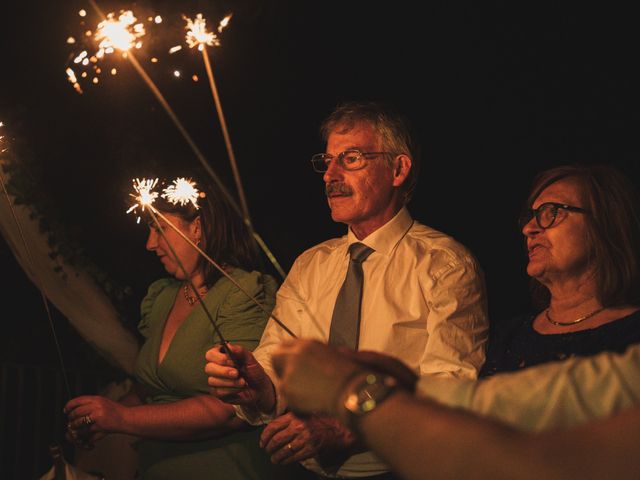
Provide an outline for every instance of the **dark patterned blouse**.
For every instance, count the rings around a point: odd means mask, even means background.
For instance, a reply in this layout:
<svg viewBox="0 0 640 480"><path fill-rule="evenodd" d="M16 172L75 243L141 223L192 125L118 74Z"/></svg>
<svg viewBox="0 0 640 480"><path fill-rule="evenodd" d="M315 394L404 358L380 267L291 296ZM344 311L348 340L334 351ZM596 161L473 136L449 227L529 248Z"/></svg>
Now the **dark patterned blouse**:
<svg viewBox="0 0 640 480"><path fill-rule="evenodd" d="M624 352L629 345L640 342L640 310L627 316L592 329L562 334L540 334L533 329L533 321L536 315L530 313L517 317L508 324L500 327L499 331L492 331L485 363L480 372L480 377L485 377L501 372L513 371L543 363L561 360L574 356L590 356L605 351Z"/></svg>

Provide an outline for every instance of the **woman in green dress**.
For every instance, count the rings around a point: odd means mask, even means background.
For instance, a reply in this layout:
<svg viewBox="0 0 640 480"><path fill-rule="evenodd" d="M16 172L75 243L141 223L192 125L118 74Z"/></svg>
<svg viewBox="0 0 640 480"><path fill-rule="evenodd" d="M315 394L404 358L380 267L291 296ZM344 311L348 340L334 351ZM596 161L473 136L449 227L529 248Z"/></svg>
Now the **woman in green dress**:
<svg viewBox="0 0 640 480"><path fill-rule="evenodd" d="M302 478L301 467L284 469L270 463L268 455L258 446L259 432L236 416L233 407L208 394L207 377L204 372L205 352L220 340L187 280L192 282L225 339L252 349L258 344L268 316L235 285L206 260L173 229L160 219L161 233L154 222L149 223L150 230L146 248L157 255L171 277L153 282L142 302L139 329L145 340L138 357L135 370L136 384L132 392L118 403L99 396L81 396L69 401L65 407L73 437L81 438L90 445L110 433L123 433L141 437L138 446L140 479L243 479ZM256 254L255 245L245 225L223 197L210 187L200 194L197 208L193 203L174 204L159 196L153 205L187 237L221 265L242 288L270 311L274 304L277 285L272 277L252 270ZM171 247L182 263L182 268L172 253Z"/></svg>

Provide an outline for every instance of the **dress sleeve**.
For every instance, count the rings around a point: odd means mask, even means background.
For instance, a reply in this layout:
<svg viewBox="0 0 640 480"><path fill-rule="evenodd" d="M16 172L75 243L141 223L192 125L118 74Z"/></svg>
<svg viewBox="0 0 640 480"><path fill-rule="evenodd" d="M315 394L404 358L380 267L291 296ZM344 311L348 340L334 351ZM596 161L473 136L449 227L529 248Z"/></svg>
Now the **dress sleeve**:
<svg viewBox="0 0 640 480"><path fill-rule="evenodd" d="M277 288L277 282L270 276L255 271L244 276L238 280L240 286L263 306L264 310L259 307L243 292L235 286L231 287L230 291L221 304L218 314L218 325L226 340L234 344L239 344L250 350L255 349L259 342L270 314L275 304L275 296Z"/></svg>
<svg viewBox="0 0 640 480"><path fill-rule="evenodd" d="M165 278L156 281L151 284L148 289L147 294L143 299L140 307L141 315L141 319L138 325L138 332L146 338L148 338L151 325L151 314L153 306L157 298L165 288L175 281L169 278Z"/></svg>
<svg viewBox="0 0 640 480"><path fill-rule="evenodd" d="M483 275L477 262L465 255L456 256L442 250L436 254L440 257L433 261L439 267L430 273L428 283L422 286L424 294L429 306L429 314L427 319L428 341L420 363L420 376L425 374L475 379L485 359L485 348L488 335L488 320L485 289Z"/></svg>
<svg viewBox="0 0 640 480"><path fill-rule="evenodd" d="M515 372L498 374L481 381L462 380L446 378L422 377L418 385L419 395L430 398L450 407L461 408L489 417L525 431L542 431L579 425L595 419L605 417L640 404L640 343L628 348L624 354L606 352L590 357L576 357L560 362L553 362Z"/></svg>

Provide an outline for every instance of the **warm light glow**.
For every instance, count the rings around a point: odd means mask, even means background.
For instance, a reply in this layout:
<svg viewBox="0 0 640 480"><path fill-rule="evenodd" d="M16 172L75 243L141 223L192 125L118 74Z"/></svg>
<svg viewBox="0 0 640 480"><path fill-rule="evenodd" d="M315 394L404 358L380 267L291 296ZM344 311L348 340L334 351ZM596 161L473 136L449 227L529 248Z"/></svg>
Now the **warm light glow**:
<svg viewBox="0 0 640 480"><path fill-rule="evenodd" d="M158 63L158 59L155 57L153 57L150 59L151 63Z"/></svg>
<svg viewBox="0 0 640 480"><path fill-rule="evenodd" d="M172 47L169 49L169 53L172 54L176 52L181 50L182 48L182 46L178 45L180 46L176 46Z"/></svg>
<svg viewBox="0 0 640 480"><path fill-rule="evenodd" d="M192 74L192 79L194 82L198 82L199 81L199 77L195 74L193 76Z"/></svg>
<svg viewBox="0 0 640 480"><path fill-rule="evenodd" d="M158 15L154 18L154 22L157 24L163 23L162 22L163 20L161 16L159 15Z"/></svg>
<svg viewBox="0 0 640 480"><path fill-rule="evenodd" d="M115 48L124 51L128 50L138 43L138 39L145 35L145 31L143 23L135 23L137 19L130 10L122 11L117 20L114 13L109 13L106 19L98 24L97 30L95 35L96 41L99 41L99 48L109 54L109 49Z"/></svg>
<svg viewBox="0 0 640 480"><path fill-rule="evenodd" d="M72 61L76 64L81 63L83 59L87 56L87 52L85 51L83 51Z"/></svg>
<svg viewBox="0 0 640 480"><path fill-rule="evenodd" d="M218 29L218 33L222 32L223 29L227 27L233 15L232 13L223 18L223 19L219 24Z"/></svg>
<svg viewBox="0 0 640 480"><path fill-rule="evenodd" d="M87 14L86 10L82 9L78 12L78 15L81 17L85 17Z"/></svg>
<svg viewBox="0 0 640 480"><path fill-rule="evenodd" d="M83 92L79 84L76 76L74 71L69 66L66 70L66 72L68 79L73 86L74 89L80 94L84 93Z"/></svg>
<svg viewBox="0 0 640 480"><path fill-rule="evenodd" d="M173 75L177 78L179 78L181 76L181 72L177 70L176 69L173 73Z"/></svg>
<svg viewBox="0 0 640 480"><path fill-rule="evenodd" d="M112 68L110 72L112 75L116 75L117 74L117 70L116 68Z"/></svg>
<svg viewBox="0 0 640 480"><path fill-rule="evenodd" d="M182 207L183 206L190 202L197 210L199 207L197 203L198 199L202 194L197 190L195 182L192 181L183 177L179 177L174 180L172 184L165 188L160 196L175 205L179 203Z"/></svg>
<svg viewBox="0 0 640 480"><path fill-rule="evenodd" d="M220 44L215 33L206 31L206 21L199 12L196 16L195 20L192 20L184 15L183 17L187 23L186 28L187 30L186 41L190 48L196 47L197 46L200 51L207 45L212 46Z"/></svg>
<svg viewBox="0 0 640 480"><path fill-rule="evenodd" d="M133 182L134 193L128 194L135 199L135 203L126 211L127 214L132 212L137 213L137 209L140 208L143 212L146 207L150 207L158 196L158 192L153 191L158 182L158 178L152 179L147 179L143 178L142 180L135 178ZM138 224L140 220L140 217L138 217Z"/></svg>
<svg viewBox="0 0 640 480"><path fill-rule="evenodd" d="M66 43L69 44L75 44L76 42L75 38L73 37L68 37Z"/></svg>

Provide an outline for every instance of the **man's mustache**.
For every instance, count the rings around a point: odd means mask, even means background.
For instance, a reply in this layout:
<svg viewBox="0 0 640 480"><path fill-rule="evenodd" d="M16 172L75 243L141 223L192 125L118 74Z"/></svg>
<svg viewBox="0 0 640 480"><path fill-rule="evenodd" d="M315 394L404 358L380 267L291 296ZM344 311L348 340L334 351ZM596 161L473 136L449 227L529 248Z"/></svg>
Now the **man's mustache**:
<svg viewBox="0 0 640 480"><path fill-rule="evenodd" d="M327 197L334 194L339 194L348 195L352 194L351 188L345 184L340 182L333 182L325 185L325 193Z"/></svg>

